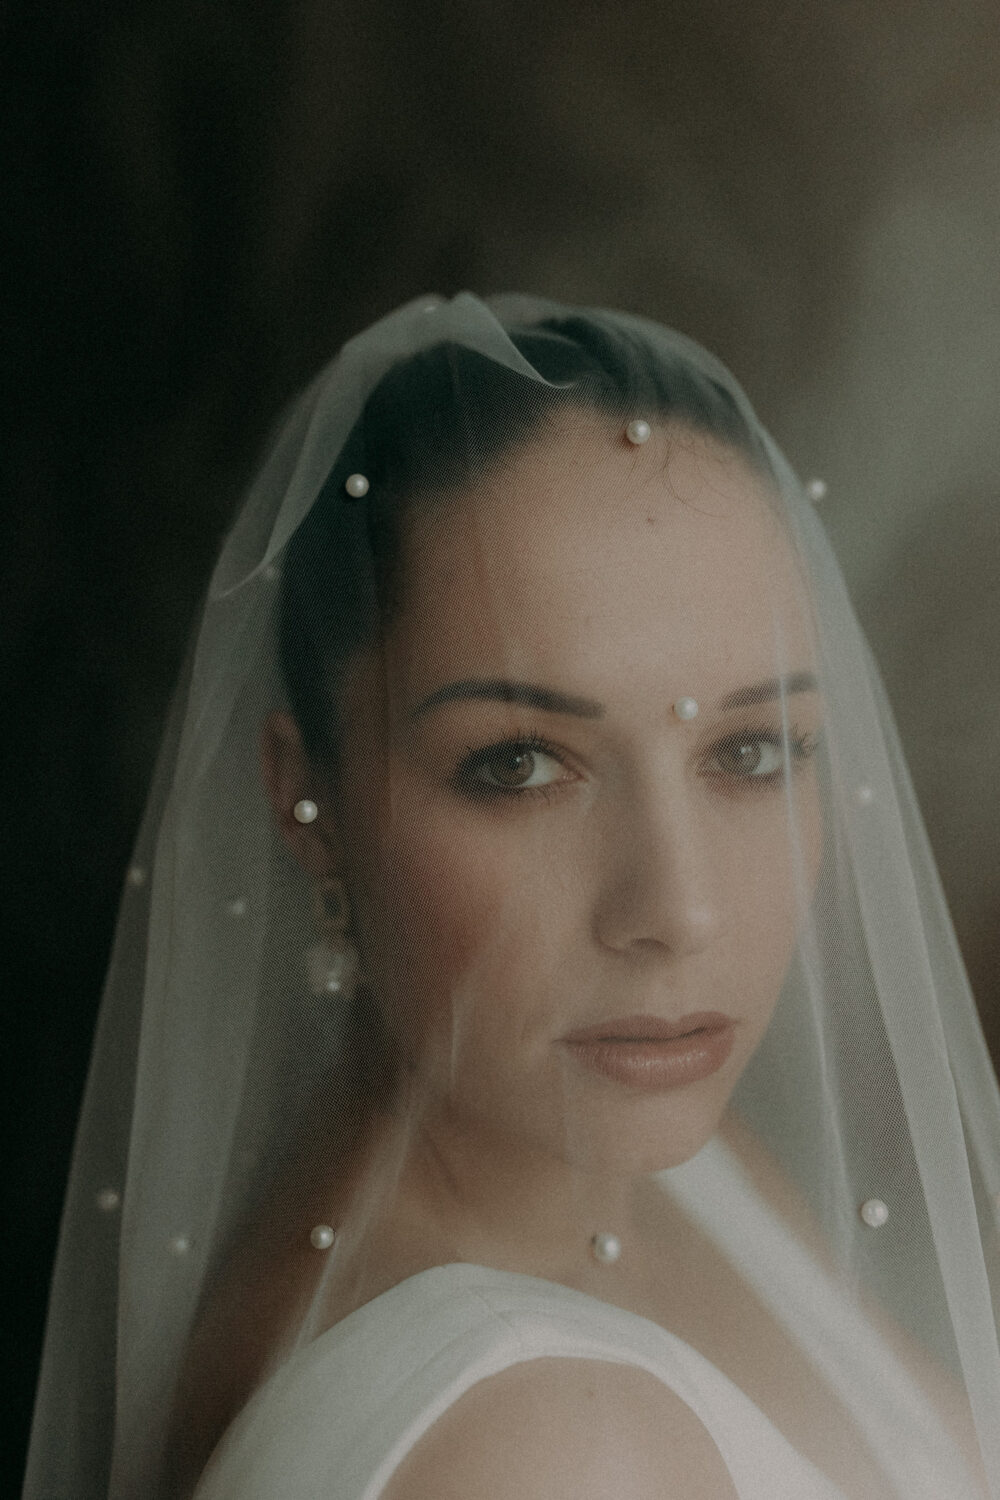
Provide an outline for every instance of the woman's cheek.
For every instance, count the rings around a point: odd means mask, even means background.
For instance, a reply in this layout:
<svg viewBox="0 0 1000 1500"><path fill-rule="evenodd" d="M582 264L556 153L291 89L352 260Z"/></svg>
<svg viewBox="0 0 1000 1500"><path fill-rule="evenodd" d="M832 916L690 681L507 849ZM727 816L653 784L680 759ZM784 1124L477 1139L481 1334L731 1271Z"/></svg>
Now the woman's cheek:
<svg viewBox="0 0 1000 1500"><path fill-rule="evenodd" d="M381 949L377 959L386 1001L414 1040L451 1027L454 1009L474 984L496 946L508 900L514 859L502 840L488 840L464 818L424 817L410 821L396 818L390 838L383 844L371 894L374 919L369 925Z"/></svg>
<svg viewBox="0 0 1000 1500"><path fill-rule="evenodd" d="M446 1049L453 1064L467 1047L476 1054L493 1049L499 1032L508 1051L513 1038L547 1030L560 974L579 951L581 932L575 900L567 892L568 829L559 830L545 812L521 807L485 809L449 805L427 807L409 824L398 818L383 859L385 909L397 938L388 959L387 996L415 1048L418 1038Z"/></svg>
<svg viewBox="0 0 1000 1500"><path fill-rule="evenodd" d="M813 887L822 851L822 821L810 804L799 824L802 865L799 869L783 818L777 819L769 835L757 828L753 837L730 846L725 896L734 940L730 948L738 957L740 969L739 991L756 1012L759 1006L762 1016L769 1016L791 961ZM809 886L804 891L801 885L803 875Z"/></svg>

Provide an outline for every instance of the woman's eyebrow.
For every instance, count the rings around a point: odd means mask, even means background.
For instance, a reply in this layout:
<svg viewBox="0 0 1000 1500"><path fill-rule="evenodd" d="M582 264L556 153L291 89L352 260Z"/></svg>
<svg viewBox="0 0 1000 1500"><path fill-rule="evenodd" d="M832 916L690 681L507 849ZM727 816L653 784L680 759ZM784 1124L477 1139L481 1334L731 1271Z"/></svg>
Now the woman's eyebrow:
<svg viewBox="0 0 1000 1500"><path fill-rule="evenodd" d="M593 719L604 717L606 710L602 704L592 699L569 695L537 684L503 679L468 679L446 685L429 695L412 712L411 719L415 719L442 703L462 699L487 700L533 707L542 711Z"/></svg>
<svg viewBox="0 0 1000 1500"><path fill-rule="evenodd" d="M723 697L715 706L718 711L739 707L749 706L796 693L818 691L818 680L812 672L798 671L779 678L768 679L747 687L735 691Z"/></svg>
<svg viewBox="0 0 1000 1500"><path fill-rule="evenodd" d="M442 686L424 699L410 714L413 721L441 704L457 700L483 700L533 707L542 711L598 720L606 715L605 706L596 700L566 694L542 685L505 679L466 679ZM756 704L794 693L819 690L817 680L813 673L802 671L760 682L728 694L715 705L716 709L723 710Z"/></svg>

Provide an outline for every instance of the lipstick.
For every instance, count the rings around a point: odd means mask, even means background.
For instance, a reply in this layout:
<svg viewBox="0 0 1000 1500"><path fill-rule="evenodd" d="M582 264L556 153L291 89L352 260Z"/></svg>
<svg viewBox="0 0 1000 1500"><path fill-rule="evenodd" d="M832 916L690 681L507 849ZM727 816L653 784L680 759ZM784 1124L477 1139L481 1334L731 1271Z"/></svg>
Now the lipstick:
<svg viewBox="0 0 1000 1500"><path fill-rule="evenodd" d="M577 1064L634 1090L656 1092L700 1081L717 1071L729 1057L735 1037L735 1022L720 1012L698 1012L670 1021L649 1014L617 1017L574 1032L560 1039Z"/></svg>

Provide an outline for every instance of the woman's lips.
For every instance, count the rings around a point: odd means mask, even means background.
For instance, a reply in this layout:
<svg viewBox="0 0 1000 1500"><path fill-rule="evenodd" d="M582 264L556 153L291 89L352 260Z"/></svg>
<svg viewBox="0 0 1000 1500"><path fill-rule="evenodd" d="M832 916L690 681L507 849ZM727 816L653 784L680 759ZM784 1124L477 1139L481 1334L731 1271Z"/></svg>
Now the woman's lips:
<svg viewBox="0 0 1000 1500"><path fill-rule="evenodd" d="M638 1090L658 1091L700 1081L718 1070L728 1058L734 1042L735 1021L719 1012L692 1013L672 1022L649 1014L615 1018L567 1035L561 1040L579 1064L616 1082Z"/></svg>

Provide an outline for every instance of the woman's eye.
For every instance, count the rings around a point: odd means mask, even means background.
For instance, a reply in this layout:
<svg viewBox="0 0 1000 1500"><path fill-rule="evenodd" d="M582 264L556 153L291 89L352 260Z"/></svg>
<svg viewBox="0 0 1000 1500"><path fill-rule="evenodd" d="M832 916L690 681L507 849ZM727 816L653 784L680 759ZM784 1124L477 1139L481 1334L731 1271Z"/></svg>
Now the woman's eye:
<svg viewBox="0 0 1000 1500"><path fill-rule="evenodd" d="M514 739L480 750L471 750L459 768L456 779L459 785L467 791L517 794L523 792L542 791L559 781L567 779L566 769L558 755L530 739Z"/></svg>
<svg viewBox="0 0 1000 1500"><path fill-rule="evenodd" d="M561 768L555 757L540 750L518 745L498 746L480 756L472 768L473 779L481 785L506 790L520 790L546 786L559 779Z"/></svg>
<svg viewBox="0 0 1000 1500"><path fill-rule="evenodd" d="M716 749L715 758L722 766L723 773L747 780L772 780L783 776L785 768L785 743L781 738L771 735L748 734L732 737ZM806 736L795 735L788 742L788 754L793 765L808 758L815 748L815 741Z"/></svg>

